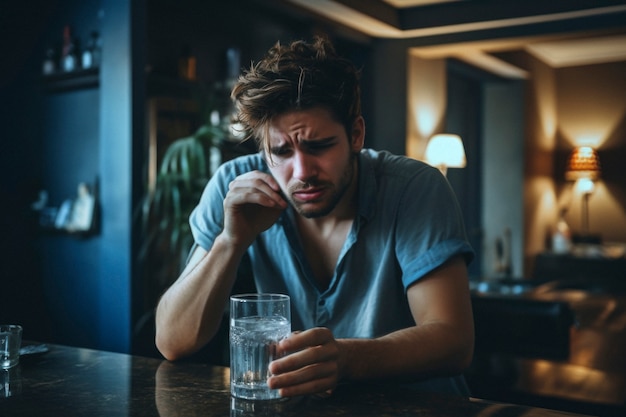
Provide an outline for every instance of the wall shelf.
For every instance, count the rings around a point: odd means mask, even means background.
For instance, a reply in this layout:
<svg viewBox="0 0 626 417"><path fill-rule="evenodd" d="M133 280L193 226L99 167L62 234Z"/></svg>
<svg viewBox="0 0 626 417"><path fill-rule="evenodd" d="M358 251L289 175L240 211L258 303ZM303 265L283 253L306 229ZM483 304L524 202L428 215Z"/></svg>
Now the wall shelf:
<svg viewBox="0 0 626 417"><path fill-rule="evenodd" d="M90 68L88 69L82 69L71 72L63 73L59 73L43 76L43 82L45 91L50 93L57 92L62 92L80 89L94 88L99 86L99 68Z"/></svg>

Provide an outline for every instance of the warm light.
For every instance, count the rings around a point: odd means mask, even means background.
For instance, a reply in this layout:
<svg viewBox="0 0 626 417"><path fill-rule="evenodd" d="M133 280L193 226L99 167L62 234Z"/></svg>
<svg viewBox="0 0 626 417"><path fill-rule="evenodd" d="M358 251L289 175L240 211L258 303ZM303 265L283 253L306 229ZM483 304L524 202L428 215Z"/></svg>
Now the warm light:
<svg viewBox="0 0 626 417"><path fill-rule="evenodd" d="M466 158L462 140L458 135L450 134L437 134L431 138L426 148L425 155L425 160L431 165L438 167L445 176L448 168L461 168L466 166Z"/></svg>
<svg viewBox="0 0 626 417"><path fill-rule="evenodd" d="M589 146L581 146L574 149L571 154L568 163L566 175L567 180L576 180L575 187L583 195L581 215L582 213L582 232L583 236L589 236L589 198L594 189L594 180L598 179L600 175L600 163L596 150Z"/></svg>
<svg viewBox="0 0 626 417"><path fill-rule="evenodd" d="M592 147L586 146L582 146L574 149L571 154L568 163L566 175L566 179L571 180L577 180L583 178L594 180L600 177L600 162L596 151Z"/></svg>
<svg viewBox="0 0 626 417"><path fill-rule="evenodd" d="M595 187L594 182L592 179L588 178L581 178L577 180L576 179L575 187L577 191L581 194L589 194L593 192Z"/></svg>
<svg viewBox="0 0 626 417"><path fill-rule="evenodd" d="M414 56L410 56L407 64L407 125L406 148L407 156L416 159L422 158L429 138L435 133L443 129L443 123L446 110L447 91L446 60L442 59L424 59Z"/></svg>

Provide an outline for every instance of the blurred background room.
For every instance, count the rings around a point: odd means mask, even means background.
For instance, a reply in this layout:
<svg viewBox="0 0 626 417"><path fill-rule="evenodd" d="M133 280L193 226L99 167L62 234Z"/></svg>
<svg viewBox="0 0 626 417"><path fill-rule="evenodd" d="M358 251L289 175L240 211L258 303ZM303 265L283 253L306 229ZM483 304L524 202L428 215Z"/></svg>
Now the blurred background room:
<svg viewBox="0 0 626 417"><path fill-rule="evenodd" d="M477 336L475 360L467 374L474 396L593 414L622 415L626 401L626 63L626 2L622 0L499 0L34 0L25 2L5 1L0 6L0 127L0 322L22 324L23 339L159 357L153 345L153 310L160 294L177 276L191 242L186 217L215 168L224 161L254 150L231 123L229 88L241 69L260 57L274 43L323 34L362 69L363 111L367 126L366 145L426 161L442 169L456 193L464 213L467 232L477 256L469 267ZM446 134L443 155L426 149L438 134ZM453 141L460 145L457 160L451 159Z"/></svg>

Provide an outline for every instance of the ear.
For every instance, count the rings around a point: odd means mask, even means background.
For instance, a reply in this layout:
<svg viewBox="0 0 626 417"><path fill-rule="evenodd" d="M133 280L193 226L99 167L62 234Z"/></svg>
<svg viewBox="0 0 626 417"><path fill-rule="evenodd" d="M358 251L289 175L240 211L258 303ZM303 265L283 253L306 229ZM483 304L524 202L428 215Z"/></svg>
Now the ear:
<svg viewBox="0 0 626 417"><path fill-rule="evenodd" d="M362 149L364 145L365 131L365 123L363 117L359 116L354 122L352 126L351 137L351 148L354 153L358 152Z"/></svg>

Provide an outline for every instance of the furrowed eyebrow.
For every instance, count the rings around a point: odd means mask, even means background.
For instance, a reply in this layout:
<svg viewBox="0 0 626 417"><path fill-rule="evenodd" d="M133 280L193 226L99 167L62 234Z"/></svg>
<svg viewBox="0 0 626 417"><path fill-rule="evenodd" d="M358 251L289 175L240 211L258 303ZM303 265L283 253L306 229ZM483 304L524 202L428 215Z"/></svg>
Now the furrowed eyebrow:
<svg viewBox="0 0 626 417"><path fill-rule="evenodd" d="M326 138L308 140L310 139L301 139L300 142L301 146L308 148L322 147L331 144L336 141L337 137L336 136L326 137ZM274 146L270 146L269 150L271 154L277 155L281 153L286 150L291 148L291 144L285 143L280 145Z"/></svg>
<svg viewBox="0 0 626 417"><path fill-rule="evenodd" d="M303 146L310 147L321 146L328 145L334 142L337 138L336 136L330 136L332 137L328 137L319 139L310 140L304 139L300 141Z"/></svg>

